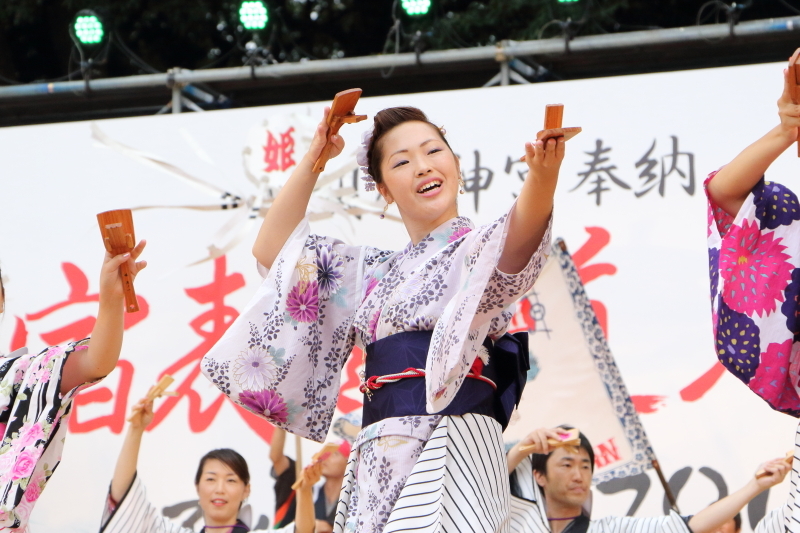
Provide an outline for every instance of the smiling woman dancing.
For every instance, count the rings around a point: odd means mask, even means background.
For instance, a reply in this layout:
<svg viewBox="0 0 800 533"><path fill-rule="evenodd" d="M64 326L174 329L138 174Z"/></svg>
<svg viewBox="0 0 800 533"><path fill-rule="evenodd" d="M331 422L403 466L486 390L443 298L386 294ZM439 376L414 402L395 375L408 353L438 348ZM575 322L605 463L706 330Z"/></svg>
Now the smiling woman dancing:
<svg viewBox="0 0 800 533"><path fill-rule="evenodd" d="M363 427L353 447L340 499L334 531L507 531L509 488L501 434L510 403L501 401L504 391L520 392L515 381L527 359L524 343L505 333L511 316L510 306L531 288L546 259L554 192L564 151L564 138L525 144L529 172L516 203L498 220L479 228L457 213L457 200L461 179L459 163L443 134L418 108L400 107L379 111L359 156L369 188L376 186L388 205L396 201L411 242L399 253L346 244L332 238L310 235L305 213L317 176L311 168L326 143L327 124L322 120L309 149L268 212L252 252L267 276L250 305L203 361L204 374L234 401L290 432L318 441L324 440L337 402L341 371L355 343L366 349ZM335 156L344 146L340 137L333 136Z"/></svg>

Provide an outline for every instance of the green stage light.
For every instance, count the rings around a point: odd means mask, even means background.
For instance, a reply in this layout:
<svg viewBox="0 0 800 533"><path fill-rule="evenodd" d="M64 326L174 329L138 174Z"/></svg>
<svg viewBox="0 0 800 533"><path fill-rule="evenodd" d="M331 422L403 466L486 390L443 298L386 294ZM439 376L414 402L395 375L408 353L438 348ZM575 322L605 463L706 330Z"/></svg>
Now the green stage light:
<svg viewBox="0 0 800 533"><path fill-rule="evenodd" d="M268 12L264 2L257 0L248 0L241 3L239 11L239 15L240 21L243 27L248 30L263 30L266 26L269 19Z"/></svg>
<svg viewBox="0 0 800 533"><path fill-rule="evenodd" d="M105 34L103 23L95 13L89 10L83 10L78 13L74 19L72 28L76 39L83 45L94 45L102 42Z"/></svg>
<svg viewBox="0 0 800 533"><path fill-rule="evenodd" d="M419 16L427 14L430 10L432 4L432 0L402 0L401 4L406 13L411 16Z"/></svg>
<svg viewBox="0 0 800 533"><path fill-rule="evenodd" d="M580 1L578 0L556 0L559 2L557 3L565 4L576 3Z"/></svg>

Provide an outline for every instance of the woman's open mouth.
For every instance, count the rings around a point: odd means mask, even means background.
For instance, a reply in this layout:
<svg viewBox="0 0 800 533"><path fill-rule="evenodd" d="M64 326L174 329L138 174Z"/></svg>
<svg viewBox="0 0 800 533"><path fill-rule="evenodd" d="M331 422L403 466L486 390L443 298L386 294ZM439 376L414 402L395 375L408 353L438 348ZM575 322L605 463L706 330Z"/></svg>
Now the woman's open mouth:
<svg viewBox="0 0 800 533"><path fill-rule="evenodd" d="M426 183L417 190L417 193L424 194L433 190L440 188L442 185L442 180L435 179Z"/></svg>

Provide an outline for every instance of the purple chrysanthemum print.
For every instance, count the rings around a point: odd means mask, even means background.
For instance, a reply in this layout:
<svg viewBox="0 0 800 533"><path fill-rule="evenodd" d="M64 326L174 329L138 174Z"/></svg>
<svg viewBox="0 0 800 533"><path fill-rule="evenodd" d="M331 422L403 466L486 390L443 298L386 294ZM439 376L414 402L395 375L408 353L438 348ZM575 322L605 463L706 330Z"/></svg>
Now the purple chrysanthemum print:
<svg viewBox="0 0 800 533"><path fill-rule="evenodd" d="M300 281L290 292L287 298L286 308L291 317L298 322L305 322L309 323L317 320L319 308L318 285L316 281L308 282L304 282Z"/></svg>
<svg viewBox="0 0 800 533"><path fill-rule="evenodd" d="M319 251L316 259L318 284L319 290L319 298L323 300L327 300L340 289L342 285L344 266L344 262L340 255L334 251L330 246L322 246Z"/></svg>
<svg viewBox="0 0 800 533"><path fill-rule="evenodd" d="M725 281L723 292L724 301L734 310L749 315L756 314L760 316L771 313L784 298L783 291L791 279L792 266L787 260L791 257L783 251L788 248L782 244L782 238L776 238L772 230L762 234L755 222L744 220L741 226L732 226L722 242L719 261L722 277Z"/></svg>
<svg viewBox="0 0 800 533"><path fill-rule="evenodd" d="M760 229L774 229L783 225L789 225L794 221L800 220L800 206L796 195L781 184L762 180L753 190L754 202L756 209L755 216L760 222Z"/></svg>
<svg viewBox="0 0 800 533"><path fill-rule="evenodd" d="M796 412L800 407L800 399L792 383L792 379L789 370L793 342L791 338L782 343L770 343L765 352L761 354L761 362L748 386L775 409L782 412Z"/></svg>
<svg viewBox="0 0 800 533"><path fill-rule="evenodd" d="M716 343L717 355L721 363L732 373L747 384L756 372L760 358L760 330L753 320L744 314L733 310L721 299L719 305L718 324L716 334Z"/></svg>
<svg viewBox="0 0 800 533"><path fill-rule="evenodd" d="M795 342L800 341L800 268L795 268L792 272L791 277L791 281L784 291L784 301L781 307L781 312L786 318L786 325L788 330L793 334Z"/></svg>
<svg viewBox="0 0 800 533"><path fill-rule="evenodd" d="M471 228L467 227L462 227L455 229L448 239L448 244L456 241L471 231Z"/></svg>
<svg viewBox="0 0 800 533"><path fill-rule="evenodd" d="M245 390L239 394L239 402L254 413L265 418L270 422L286 423L288 419L288 411L286 403L277 392L266 390L255 391Z"/></svg>
<svg viewBox="0 0 800 533"><path fill-rule="evenodd" d="M716 298L718 286L719 274L719 262L720 250L715 248L709 248L708 252L709 256L709 264L710 286L712 302Z"/></svg>

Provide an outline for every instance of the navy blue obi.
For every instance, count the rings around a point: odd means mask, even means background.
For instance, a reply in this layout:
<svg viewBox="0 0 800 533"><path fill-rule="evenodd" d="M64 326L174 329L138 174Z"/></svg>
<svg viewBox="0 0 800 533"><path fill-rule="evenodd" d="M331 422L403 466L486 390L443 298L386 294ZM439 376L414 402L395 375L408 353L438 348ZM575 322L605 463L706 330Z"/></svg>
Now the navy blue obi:
<svg viewBox="0 0 800 533"><path fill-rule="evenodd" d="M467 377L451 402L445 409L435 414L444 415L482 414L496 419L505 430L513 410L518 403L527 380L527 372L530 368L527 332L512 334L506 334L494 342L487 337L483 344L490 354L489 363L480 369L480 375L492 381L496 387L484 380ZM367 378L399 374L408 369L424 369L433 331L414 331L394 334L366 346L365 374ZM427 415L425 396L425 377L412 377L381 385L379 389L367 392L363 401L363 427L387 418L421 415Z"/></svg>

